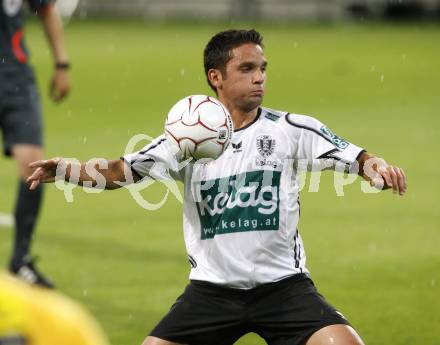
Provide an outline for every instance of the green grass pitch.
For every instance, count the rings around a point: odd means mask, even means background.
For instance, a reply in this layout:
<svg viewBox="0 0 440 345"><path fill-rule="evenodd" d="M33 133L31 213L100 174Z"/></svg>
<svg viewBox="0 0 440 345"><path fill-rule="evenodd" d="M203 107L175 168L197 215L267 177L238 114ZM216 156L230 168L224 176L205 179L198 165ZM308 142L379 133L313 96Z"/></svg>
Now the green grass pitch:
<svg viewBox="0 0 440 345"><path fill-rule="evenodd" d="M370 24L366 25L255 25L265 36L267 57L269 61L266 106L317 117L339 135L405 168L409 181L409 192L403 199L388 192L377 194L361 194L359 180L346 188L344 197L336 197L330 172L324 173L318 193L303 192L300 228L308 255L308 266L319 289L353 324L367 343L402 345L413 344L440 345L440 216L438 180L439 130L440 26ZM190 94L209 93L202 67L202 49L212 34L231 25L211 24L154 24L120 21L70 22L65 30L72 63L72 94L64 104L54 105L47 99L47 83L51 70L49 53L39 26L33 22L28 26L27 35L43 99L47 156L73 157L83 160L93 157L119 158L130 137L139 133L160 135L167 110L177 99ZM185 286L190 266L185 255L182 231L181 204L171 195L164 207L154 212L140 209L126 189L89 195L78 188L73 191L74 203L66 202L62 192L53 186L47 186L44 205L33 250L41 256L40 267L55 280L59 289L85 304L99 320L114 345L139 344L165 313ZM0 212L12 212L16 187L15 166L13 161L0 158ZM11 248L12 230L0 228L0 261L5 267ZM158 183L142 193L150 202L159 202L166 188ZM263 339L251 334L238 341L239 345L264 344Z"/></svg>

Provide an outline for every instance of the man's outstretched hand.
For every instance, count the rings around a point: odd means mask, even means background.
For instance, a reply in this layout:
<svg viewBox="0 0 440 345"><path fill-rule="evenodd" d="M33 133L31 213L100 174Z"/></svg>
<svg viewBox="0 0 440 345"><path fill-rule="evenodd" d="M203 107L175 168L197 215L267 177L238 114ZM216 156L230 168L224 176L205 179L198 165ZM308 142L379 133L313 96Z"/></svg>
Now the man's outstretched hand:
<svg viewBox="0 0 440 345"><path fill-rule="evenodd" d="M377 167L377 173L381 176L377 178L373 178L370 183L373 187L384 183L378 179L382 178L385 183L383 189L392 189L393 193L399 193L399 195L403 195L407 189L407 182L405 172L400 168L396 166L389 165L385 166Z"/></svg>
<svg viewBox="0 0 440 345"><path fill-rule="evenodd" d="M26 181L30 186L30 190L36 189L40 183L49 183L55 181L56 171L59 164L62 158L52 158L54 159L36 161L28 165L30 168L35 169L31 176L28 177Z"/></svg>
<svg viewBox="0 0 440 345"><path fill-rule="evenodd" d="M364 152L358 159L360 169L359 173L365 180L369 181L371 186L380 190L392 189L393 193L398 193L402 196L407 190L407 179L404 170L397 166L390 165L383 159L372 155L366 152Z"/></svg>

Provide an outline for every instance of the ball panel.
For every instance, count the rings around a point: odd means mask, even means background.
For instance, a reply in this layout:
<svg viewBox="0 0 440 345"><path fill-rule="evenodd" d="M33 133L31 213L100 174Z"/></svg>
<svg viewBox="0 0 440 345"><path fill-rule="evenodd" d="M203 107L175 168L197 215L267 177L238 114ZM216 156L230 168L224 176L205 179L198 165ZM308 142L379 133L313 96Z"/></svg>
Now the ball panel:
<svg viewBox="0 0 440 345"><path fill-rule="evenodd" d="M179 144L178 142L171 132L166 129L165 132L165 136L167 141L171 147L174 153L180 150Z"/></svg>
<svg viewBox="0 0 440 345"><path fill-rule="evenodd" d="M173 123L180 120L184 114L188 111L188 100L189 99L185 98L178 102L172 107L168 113L166 121L166 125L169 124Z"/></svg>
<svg viewBox="0 0 440 345"><path fill-rule="evenodd" d="M189 158L194 156L195 148L196 150L196 145L191 139L185 138L179 141L179 147L182 153L185 158Z"/></svg>
<svg viewBox="0 0 440 345"><path fill-rule="evenodd" d="M208 102L203 104L198 108L196 112L201 122L211 128L216 128L224 124L224 115L221 114L222 110L221 106L212 102Z"/></svg>
<svg viewBox="0 0 440 345"><path fill-rule="evenodd" d="M223 149L222 145L215 143L217 142L211 141L206 141L196 146L196 150L194 152L193 156L196 160L204 158L215 158L219 157L222 153Z"/></svg>

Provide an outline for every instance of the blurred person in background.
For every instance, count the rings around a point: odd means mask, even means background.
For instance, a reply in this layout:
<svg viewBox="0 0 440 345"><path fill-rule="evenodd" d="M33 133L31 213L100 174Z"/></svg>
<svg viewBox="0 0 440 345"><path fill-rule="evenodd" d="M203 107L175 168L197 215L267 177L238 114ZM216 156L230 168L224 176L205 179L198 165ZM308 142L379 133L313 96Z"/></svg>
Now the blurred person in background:
<svg viewBox="0 0 440 345"><path fill-rule="evenodd" d="M30 192L24 182L31 172L27 164L43 157L42 118L39 96L33 71L28 63L29 55L24 39L23 0L2 0L0 11L0 126L2 133L3 149L6 156L16 158L19 181L17 197L14 215L15 225L15 241L12 256L9 267L10 272L31 283L53 288L52 282L41 274L34 265L34 260L29 254L34 231L42 199L42 187ZM41 19L52 54L54 62L54 73L50 83L50 96L56 102L63 100L70 91L69 62L64 44L62 23L53 0L28 0L32 13L38 14Z"/></svg>
<svg viewBox="0 0 440 345"><path fill-rule="evenodd" d="M107 339L99 326L92 316L77 303L57 292L26 284L12 276L0 271L0 345L108 345Z"/></svg>

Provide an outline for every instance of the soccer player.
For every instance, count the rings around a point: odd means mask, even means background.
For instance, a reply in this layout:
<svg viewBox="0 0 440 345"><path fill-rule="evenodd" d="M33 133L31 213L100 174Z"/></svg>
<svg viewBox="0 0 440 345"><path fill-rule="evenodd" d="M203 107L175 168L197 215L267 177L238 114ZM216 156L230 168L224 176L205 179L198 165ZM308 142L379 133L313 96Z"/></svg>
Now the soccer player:
<svg viewBox="0 0 440 345"><path fill-rule="evenodd" d="M105 335L95 320L79 305L61 294L54 291L27 284L6 273L0 272L0 345L108 345Z"/></svg>
<svg viewBox="0 0 440 345"><path fill-rule="evenodd" d="M318 167L330 168L342 165L350 172L357 172L375 186L389 188L403 195L406 190L406 178L403 170L378 159L373 166L374 174L368 174L368 164L374 157L361 148L337 136L317 120L311 117L273 110L261 106L265 90L267 62L263 51L262 36L254 30L229 30L215 35L205 47L204 62L208 83L231 114L235 129L230 147L217 159L208 164L191 164L179 169L180 156L171 153L171 146L163 135L140 151L123 157L119 160L104 161L109 167L95 165L95 173L87 174L84 163L69 163L60 158L36 162L30 165L36 170L28 180L31 190L43 182L54 182L57 168L67 181L76 169L79 173L79 184L90 181L96 185L102 174L106 180L105 188L114 189L131 180L137 181L145 177L160 179L172 178L183 181L185 189L184 220L184 234L186 247L191 265L190 283L166 315L152 331L142 345L165 345L182 344L201 345L232 344L244 334L255 331L270 345L358 345L364 343L346 319L317 292L305 265L306 259L303 243L297 227L300 209L298 198L299 189L297 173L301 162L305 161L310 169Z"/></svg>
<svg viewBox="0 0 440 345"><path fill-rule="evenodd" d="M29 56L24 40L24 22L22 4L23 0L3 0L0 9L0 127L2 134L4 152L6 156L11 156L16 160L19 179L19 183L15 211L15 241L9 270L26 281L48 287L53 287L52 283L37 270L30 255L30 248L37 219L42 199L42 190L41 186L30 192L24 181L32 173L28 163L43 158L42 119L39 98L33 71L28 63ZM52 99L58 102L65 98L70 88L70 78L68 72L69 64L64 45L62 24L53 2L49 0L28 0L32 11L38 14L41 18L52 53L54 61L54 73L50 83L50 91Z"/></svg>

